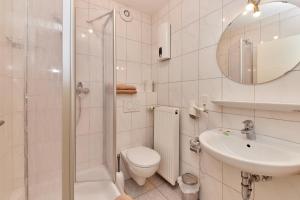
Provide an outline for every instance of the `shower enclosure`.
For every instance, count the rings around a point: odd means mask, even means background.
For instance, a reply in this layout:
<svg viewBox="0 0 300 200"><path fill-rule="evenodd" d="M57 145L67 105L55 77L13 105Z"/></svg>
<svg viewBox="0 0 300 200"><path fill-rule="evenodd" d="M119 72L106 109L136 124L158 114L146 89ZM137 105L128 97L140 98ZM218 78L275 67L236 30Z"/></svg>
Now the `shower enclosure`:
<svg viewBox="0 0 300 200"><path fill-rule="evenodd" d="M76 23L75 63L76 67L76 111L76 152L76 168L75 172L76 176L76 183L84 182L110 180L114 179L115 166L114 162L115 120L115 113L114 70L114 11L92 10L100 16L91 15L86 15L86 21ZM85 8L76 8L75 16L77 21L82 16L78 14ZM92 12L88 7L87 14Z"/></svg>
<svg viewBox="0 0 300 200"><path fill-rule="evenodd" d="M0 86L1 90L0 101L0 119L1 123L0 130L0 200L21 200L26 199L35 200L62 199L62 85L62 36L63 30L62 23L63 13L61 0L46 1L28 0L0 0Z"/></svg>
<svg viewBox="0 0 300 200"><path fill-rule="evenodd" d="M73 0L0 0L0 87L1 91L0 96L0 200L74 200L74 193L85 199L80 193L81 189L94 191L96 199L100 196L108 186L113 185L115 173L115 88L115 12L88 7L75 8ZM76 86L80 81L83 91L79 101L79 95L76 91ZM87 15L86 19L80 18L77 9L86 11ZM82 111L79 117L79 107Z"/></svg>
<svg viewBox="0 0 300 200"><path fill-rule="evenodd" d="M94 8L92 10L88 4L87 7L76 7L75 10L76 27L75 32L75 83L76 87L75 98L75 111L76 121L75 126L76 133L73 141L75 145L74 153L75 163L75 180L74 195L76 200L87 199L103 199L109 195L115 195L116 193L113 183L115 179L115 141L116 134L115 125L116 121L115 116L115 102L116 98L115 89L115 11L110 11ZM83 17L82 12L88 14ZM89 193L87 197L86 190Z"/></svg>

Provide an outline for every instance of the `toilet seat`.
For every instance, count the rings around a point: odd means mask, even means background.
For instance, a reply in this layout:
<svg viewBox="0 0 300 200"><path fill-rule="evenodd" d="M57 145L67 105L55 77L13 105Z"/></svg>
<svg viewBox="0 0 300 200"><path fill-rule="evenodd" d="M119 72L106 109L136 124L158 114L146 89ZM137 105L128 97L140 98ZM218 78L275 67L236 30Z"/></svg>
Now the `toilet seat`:
<svg viewBox="0 0 300 200"><path fill-rule="evenodd" d="M126 155L129 162L133 165L137 167L144 168L148 168L157 165L160 161L160 155L155 151L149 148L140 146L141 147L136 147L128 150Z"/></svg>

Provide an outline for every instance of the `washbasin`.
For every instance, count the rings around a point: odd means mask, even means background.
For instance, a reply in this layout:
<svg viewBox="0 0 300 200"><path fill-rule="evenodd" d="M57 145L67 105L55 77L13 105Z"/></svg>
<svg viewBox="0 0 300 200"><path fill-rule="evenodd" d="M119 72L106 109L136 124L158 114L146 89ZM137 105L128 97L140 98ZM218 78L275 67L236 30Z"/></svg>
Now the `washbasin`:
<svg viewBox="0 0 300 200"><path fill-rule="evenodd" d="M204 131L199 137L202 150L219 160L227 164L235 167L249 173L268 176L285 176L300 173L300 144L295 143L257 134L256 140L250 140L240 133L240 131L219 129Z"/></svg>

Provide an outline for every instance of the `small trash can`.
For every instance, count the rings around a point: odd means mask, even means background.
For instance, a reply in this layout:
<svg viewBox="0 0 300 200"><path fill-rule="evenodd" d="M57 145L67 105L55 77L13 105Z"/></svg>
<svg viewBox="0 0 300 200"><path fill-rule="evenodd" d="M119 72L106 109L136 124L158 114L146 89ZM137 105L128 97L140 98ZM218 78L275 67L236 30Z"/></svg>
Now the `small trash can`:
<svg viewBox="0 0 300 200"><path fill-rule="evenodd" d="M198 179L195 175L188 173L187 173L179 177L178 178L178 183L181 190L182 200L198 200L199 198L199 193L200 185L198 181Z"/></svg>

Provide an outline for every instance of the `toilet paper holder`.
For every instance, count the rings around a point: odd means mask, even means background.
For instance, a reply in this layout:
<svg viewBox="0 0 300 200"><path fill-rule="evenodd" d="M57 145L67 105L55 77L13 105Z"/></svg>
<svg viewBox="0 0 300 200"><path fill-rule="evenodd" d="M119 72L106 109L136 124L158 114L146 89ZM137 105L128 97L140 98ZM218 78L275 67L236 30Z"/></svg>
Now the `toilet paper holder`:
<svg viewBox="0 0 300 200"><path fill-rule="evenodd" d="M195 153L199 153L201 152L200 141L198 137L197 137L190 139L190 150Z"/></svg>

